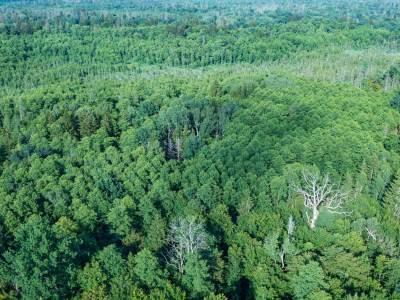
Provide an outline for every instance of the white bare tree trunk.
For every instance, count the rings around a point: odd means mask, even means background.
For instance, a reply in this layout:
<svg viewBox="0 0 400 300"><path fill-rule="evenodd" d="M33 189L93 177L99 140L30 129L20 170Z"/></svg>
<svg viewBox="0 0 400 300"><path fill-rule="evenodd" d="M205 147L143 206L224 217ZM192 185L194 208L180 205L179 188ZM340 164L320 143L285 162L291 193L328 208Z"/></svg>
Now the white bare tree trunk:
<svg viewBox="0 0 400 300"><path fill-rule="evenodd" d="M285 269L285 249L282 247L279 253L279 256L281 264L281 268L284 269Z"/></svg>
<svg viewBox="0 0 400 300"><path fill-rule="evenodd" d="M309 226L312 230L313 229L316 227L316 223L318 219L319 215L319 212L317 208L313 208L312 211L312 215L310 220L309 221Z"/></svg>

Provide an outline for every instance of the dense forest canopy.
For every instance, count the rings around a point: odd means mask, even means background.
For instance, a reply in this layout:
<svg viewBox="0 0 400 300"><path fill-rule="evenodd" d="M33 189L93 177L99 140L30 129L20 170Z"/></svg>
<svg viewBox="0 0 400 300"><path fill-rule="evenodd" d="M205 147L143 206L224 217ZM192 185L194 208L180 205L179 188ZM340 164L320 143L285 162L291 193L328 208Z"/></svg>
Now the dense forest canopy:
<svg viewBox="0 0 400 300"><path fill-rule="evenodd" d="M0 1L0 299L200 299L213 300L236 299L400 299L400 4L396 1L362 0L186 0L182 1L140 0L40 0Z"/></svg>

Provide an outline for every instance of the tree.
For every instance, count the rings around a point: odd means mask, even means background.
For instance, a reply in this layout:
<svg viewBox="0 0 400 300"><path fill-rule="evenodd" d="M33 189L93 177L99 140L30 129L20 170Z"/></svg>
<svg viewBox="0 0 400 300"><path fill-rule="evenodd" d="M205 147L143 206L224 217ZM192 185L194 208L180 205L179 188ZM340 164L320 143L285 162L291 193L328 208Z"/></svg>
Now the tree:
<svg viewBox="0 0 400 300"><path fill-rule="evenodd" d="M149 289L157 288L162 286L162 281L165 280L165 276L162 272L156 257L147 249L144 249L137 253L134 259L135 266L133 271L143 286Z"/></svg>
<svg viewBox="0 0 400 300"><path fill-rule="evenodd" d="M342 295L361 293L367 294L375 290L379 290L379 285L371 276L371 265L368 261L365 255L357 256L350 252L346 251L340 247L333 246L326 248L323 252L323 256L321 256L321 263L326 274L330 276L330 278L337 278L341 281L340 287Z"/></svg>
<svg viewBox="0 0 400 300"><path fill-rule="evenodd" d="M270 236L265 240L264 245L268 255L270 257L275 261L279 260L282 270L286 269L286 261L287 257L295 254L296 250L293 243L292 244L291 238L294 232L295 226L295 221L291 215L288 220L287 231L283 238L283 241L279 244L279 234L274 234Z"/></svg>
<svg viewBox="0 0 400 300"><path fill-rule="evenodd" d="M306 211L309 228L314 229L320 213L321 208L325 208L334 213L343 213L343 205L347 195L330 183L330 177L327 175L322 178L316 173L309 173L303 170L303 185L295 188L298 193L304 197L304 206L311 211L311 218Z"/></svg>
<svg viewBox="0 0 400 300"><path fill-rule="evenodd" d="M207 244L205 231L203 225L193 216L183 218L179 218L171 223L167 240L169 248L169 263L178 269L178 270L182 275L185 269L185 265L189 255L193 255L206 248Z"/></svg>
<svg viewBox="0 0 400 300"><path fill-rule="evenodd" d="M112 229L112 231L123 238L127 237L133 230L132 222L134 219L135 204L130 197L127 196L122 199L115 199L111 208L107 216L107 222Z"/></svg>
<svg viewBox="0 0 400 300"><path fill-rule="evenodd" d="M28 299L49 299L55 296L61 298L68 297L71 291L68 286L74 268L75 262L77 242L73 233L68 233L61 223L53 227L49 226L48 222L39 216L33 215L23 224L16 231L15 238L14 249L9 249L4 255L7 264L2 271L2 275L7 277L17 293Z"/></svg>
<svg viewBox="0 0 400 300"><path fill-rule="evenodd" d="M325 277L324 273L322 269L317 262L313 261L309 263L301 266L297 274L292 278L290 282L293 292L293 296L297 299L318 299L314 296L317 294L321 294L329 285L325 282ZM326 297L322 299L331 299Z"/></svg>
<svg viewBox="0 0 400 300"><path fill-rule="evenodd" d="M125 261L114 245L110 245L95 254L90 262L85 265L78 275L78 279L82 290L82 297L85 299L101 299L105 297L114 281L119 281L124 280L124 276L126 273L126 265Z"/></svg>
<svg viewBox="0 0 400 300"><path fill-rule="evenodd" d="M187 260L185 265L185 269L184 273L182 277L182 283L184 287L188 290L190 296L195 299L206 296L208 294L212 291L212 287L209 281L210 279L209 270L205 261L201 259L197 253L193 253L187 256Z"/></svg>
<svg viewBox="0 0 400 300"><path fill-rule="evenodd" d="M166 139L165 143L167 155L168 158L175 158L179 161L182 157L182 150L183 140L185 136L185 132L187 129L189 120L188 115L188 111L186 107L178 101L176 101L171 104L171 106L165 109L160 111L159 117L159 121L160 125L166 132Z"/></svg>
<svg viewBox="0 0 400 300"><path fill-rule="evenodd" d="M98 127L98 123L93 111L94 110L89 107L82 107L76 112L78 120L80 137L90 136L92 134L96 131Z"/></svg>

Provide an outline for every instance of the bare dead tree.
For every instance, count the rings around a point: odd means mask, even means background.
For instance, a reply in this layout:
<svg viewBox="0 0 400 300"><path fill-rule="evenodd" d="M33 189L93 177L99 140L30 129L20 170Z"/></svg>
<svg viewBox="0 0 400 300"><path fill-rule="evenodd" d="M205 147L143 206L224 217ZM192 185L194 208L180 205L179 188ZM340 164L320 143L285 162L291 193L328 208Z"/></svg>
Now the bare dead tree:
<svg viewBox="0 0 400 300"><path fill-rule="evenodd" d="M378 220L374 219L367 219L365 225L365 230L367 235L367 239L368 241L372 241L378 244L379 246L387 255L392 256L396 254L397 252L397 246L396 246L394 241L389 237L385 235L385 234L380 227Z"/></svg>
<svg viewBox="0 0 400 300"><path fill-rule="evenodd" d="M206 248L207 244L206 239L206 234L202 223L199 222L196 217L192 217L180 218L171 223L169 233L167 239L168 244L169 248L169 263L178 269L180 273L184 273L184 267L188 256Z"/></svg>
<svg viewBox="0 0 400 300"><path fill-rule="evenodd" d="M304 197L304 206L311 211L311 218L306 211L309 226L312 230L316 227L316 223L320 214L320 209L323 207L333 213L347 213L343 211L343 206L344 202L347 197L346 193L344 193L332 183L331 183L328 175L322 177L315 173L311 173L303 171L303 185L295 188L298 193Z"/></svg>
<svg viewBox="0 0 400 300"><path fill-rule="evenodd" d="M294 216L290 216L288 220L287 229L287 234L284 234L283 241L279 242L279 234L276 233L265 240L264 245L267 251L267 254L274 260L275 264L279 258L279 260L281 269L284 270L286 269L286 260L287 256L295 255L296 251L291 241L291 236L293 235L295 227L295 223L293 217Z"/></svg>

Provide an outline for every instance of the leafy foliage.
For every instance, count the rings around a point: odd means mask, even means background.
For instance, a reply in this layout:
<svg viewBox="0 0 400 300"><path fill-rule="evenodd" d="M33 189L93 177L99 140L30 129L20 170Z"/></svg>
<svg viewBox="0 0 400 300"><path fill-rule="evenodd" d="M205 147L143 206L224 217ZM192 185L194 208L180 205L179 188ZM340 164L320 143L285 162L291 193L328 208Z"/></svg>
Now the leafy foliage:
<svg viewBox="0 0 400 300"><path fill-rule="evenodd" d="M57 1L0 1L0 299L396 299L400 298L400 137L399 56L397 50L399 35L399 4L383 1L319 1L315 0L283 1L256 0L215 1ZM323 201L317 207L317 218L310 229L311 197L323 193ZM336 211L331 199L340 192L344 199ZM314 188L305 186L308 173L316 176Z"/></svg>

